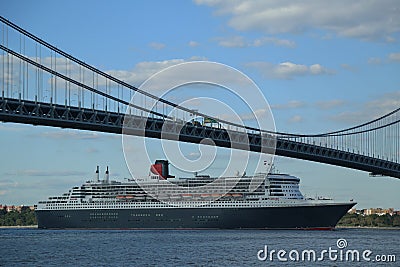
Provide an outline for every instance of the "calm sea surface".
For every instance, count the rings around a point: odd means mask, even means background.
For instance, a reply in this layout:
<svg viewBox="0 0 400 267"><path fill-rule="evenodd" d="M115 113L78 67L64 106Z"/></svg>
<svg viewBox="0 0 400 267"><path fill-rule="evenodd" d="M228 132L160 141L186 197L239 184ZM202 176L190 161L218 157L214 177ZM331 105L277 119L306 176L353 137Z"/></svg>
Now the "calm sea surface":
<svg viewBox="0 0 400 267"><path fill-rule="evenodd" d="M147 230L140 231L122 230L50 230L28 229L0 229L0 266L282 266L400 266L400 230L350 229L341 229L333 231L239 230L170 230L165 231ZM272 262L269 258L264 261L259 260L257 254L263 259L265 252L258 253L267 246L268 256L272 250L283 250L287 252L281 257L289 262L280 262L274 253ZM345 255L347 250L359 250L360 262L345 261ZM395 254L396 262L376 263L375 255L383 256ZM303 250L312 250L316 252L316 261L308 260L308 251L305 255L305 260L301 261ZM324 260L318 260L323 250L329 251L331 247L331 258L337 257L336 261L330 260L328 252L322 255ZM371 250L371 254L367 255L370 261L363 260L362 253L366 250ZM296 260L296 254L293 250L299 251L299 262L290 260L289 255ZM338 244L338 239L345 239ZM343 260L339 259L342 252Z"/></svg>

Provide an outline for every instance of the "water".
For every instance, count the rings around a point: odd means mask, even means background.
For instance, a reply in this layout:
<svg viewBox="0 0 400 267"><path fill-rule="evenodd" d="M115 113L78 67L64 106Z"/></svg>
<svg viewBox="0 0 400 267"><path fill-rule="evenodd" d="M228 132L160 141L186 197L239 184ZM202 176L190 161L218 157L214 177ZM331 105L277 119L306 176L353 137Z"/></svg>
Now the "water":
<svg viewBox="0 0 400 267"><path fill-rule="evenodd" d="M0 266L189 266L337 266L400 266L400 230L356 229L341 229L333 231L237 230L169 230L165 231L147 230L140 231L122 230L50 230L28 229L0 229ZM336 241L341 238L345 239L348 246L341 251L348 249L363 251L369 249L373 253L368 257L373 260L376 255L396 255L396 262L387 263L367 262L362 259L358 262L330 261L327 253L322 261L317 261L321 251L330 247L339 251ZM311 249L317 252L317 258L316 262L306 261L294 262L290 260L288 255L291 250L296 250L300 252ZM268 245L268 251L275 250L285 250L288 262L280 262L275 253L272 260L260 261L257 256L258 251L264 249L264 245Z"/></svg>

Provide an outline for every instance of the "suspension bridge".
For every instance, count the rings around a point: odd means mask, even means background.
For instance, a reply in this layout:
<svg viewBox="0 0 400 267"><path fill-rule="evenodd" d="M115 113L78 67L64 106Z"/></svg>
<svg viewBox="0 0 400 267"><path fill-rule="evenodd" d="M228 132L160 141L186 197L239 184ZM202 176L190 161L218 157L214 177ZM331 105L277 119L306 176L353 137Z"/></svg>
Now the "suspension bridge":
<svg viewBox="0 0 400 267"><path fill-rule="evenodd" d="M139 135L152 138L163 138L192 143L199 143L206 139L211 139L216 146L247 150L263 153L275 153L276 155L335 165L368 172L372 175L400 178L400 108L368 122L345 129L319 134L294 134L278 132L272 132L219 119L160 98L123 81L88 64L59 49L0 16L1 41L0 84L1 88L0 105L0 121L113 133ZM218 121L218 127L191 123L190 119L193 115ZM130 100L135 93L141 96L140 104ZM175 116L170 116L173 109Z"/></svg>

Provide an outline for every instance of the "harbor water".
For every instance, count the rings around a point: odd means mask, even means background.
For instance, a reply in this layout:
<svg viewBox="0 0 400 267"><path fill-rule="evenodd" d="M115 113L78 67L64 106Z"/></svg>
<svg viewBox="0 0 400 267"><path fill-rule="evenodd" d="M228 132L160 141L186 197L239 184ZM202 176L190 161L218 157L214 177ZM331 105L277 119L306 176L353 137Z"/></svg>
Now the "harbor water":
<svg viewBox="0 0 400 267"><path fill-rule="evenodd" d="M362 229L337 229L333 231L267 230L51 230L29 229L0 229L0 250L2 254L0 262L0 266L282 266L400 266L400 230ZM360 259L355 258L357 252ZM314 259L312 251L316 252Z"/></svg>

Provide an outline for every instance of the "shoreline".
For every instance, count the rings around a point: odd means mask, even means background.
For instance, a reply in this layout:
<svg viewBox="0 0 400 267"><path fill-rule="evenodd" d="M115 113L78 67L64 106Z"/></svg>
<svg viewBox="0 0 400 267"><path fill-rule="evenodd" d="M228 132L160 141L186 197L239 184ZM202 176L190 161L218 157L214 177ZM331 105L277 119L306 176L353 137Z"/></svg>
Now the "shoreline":
<svg viewBox="0 0 400 267"><path fill-rule="evenodd" d="M0 229L37 229L38 227L38 225L28 225L24 226L0 226Z"/></svg>
<svg viewBox="0 0 400 267"><path fill-rule="evenodd" d="M336 226L335 229L371 229L388 230L400 230L400 227L391 227L383 226L385 227L369 226L346 226L342 225L340 226Z"/></svg>
<svg viewBox="0 0 400 267"><path fill-rule="evenodd" d="M400 227L382 227L364 226L337 226L333 229L335 230L348 229L368 229L387 230L400 230ZM28 225L26 226L0 226L0 229L38 229L38 225Z"/></svg>

